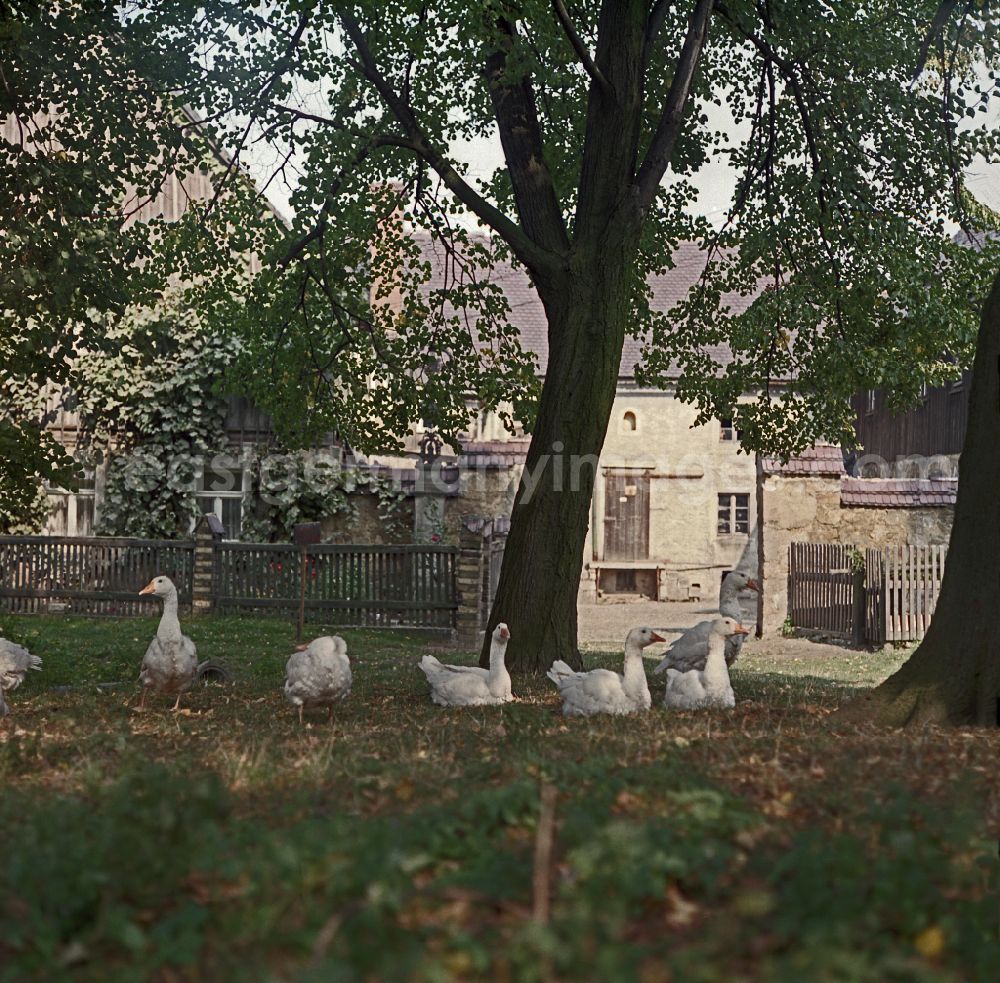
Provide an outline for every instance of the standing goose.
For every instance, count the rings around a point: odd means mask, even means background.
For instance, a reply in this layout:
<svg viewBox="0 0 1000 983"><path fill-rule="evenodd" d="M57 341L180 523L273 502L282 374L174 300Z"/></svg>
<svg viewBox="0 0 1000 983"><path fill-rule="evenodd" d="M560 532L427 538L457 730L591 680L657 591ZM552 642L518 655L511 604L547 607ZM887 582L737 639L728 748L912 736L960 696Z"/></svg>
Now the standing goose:
<svg viewBox="0 0 1000 983"><path fill-rule="evenodd" d="M653 670L654 674L659 674L671 668L684 672L704 669L708 654L709 638L715 619L709 619L701 622L689 629L670 645L663 659ZM724 618L731 618L739 624L742 620L742 611L738 595L743 590L759 591L758 582L741 571L732 571L724 578L720 591L719 615ZM745 634L730 637L725 643L725 659L727 666L731 666L739 657Z"/></svg>
<svg viewBox="0 0 1000 983"><path fill-rule="evenodd" d="M143 688L138 709L143 710L147 689L169 694L176 694L175 711L179 709L181 696L192 684L197 668L196 647L190 638L182 634L178 617L178 597L176 587L167 576L156 576L138 593L142 595L153 594L163 599L163 611L157 631L144 656L139 676L139 680Z"/></svg>
<svg viewBox="0 0 1000 983"><path fill-rule="evenodd" d="M650 709L651 699L642 659L642 649L654 643L666 640L648 627L631 629L626 638L623 675L604 669L595 669L588 672L573 671L563 660L554 662L547 675L558 687L563 699L563 713L567 715L625 714Z"/></svg>
<svg viewBox="0 0 1000 983"><path fill-rule="evenodd" d="M33 655L24 647L6 639L0 637L0 717L7 716L9 708L5 701L5 694L17 689L23 681L29 669L34 670L41 670L42 664L40 657Z"/></svg>
<svg viewBox="0 0 1000 983"><path fill-rule="evenodd" d="M748 634L748 630L731 618L720 618L710 623L707 660L704 670L679 671L673 668L667 668L667 685L664 700L665 707L676 709L700 709L714 707L732 708L736 704L725 659L726 642L728 638Z"/></svg>
<svg viewBox="0 0 1000 983"><path fill-rule="evenodd" d="M292 705L298 707L299 723L303 723L303 708L317 706L327 706L331 723L334 704L349 696L352 683L352 676L346 642L339 636L321 636L306 645L300 645L288 660L286 666L285 696Z"/></svg>
<svg viewBox="0 0 1000 983"><path fill-rule="evenodd" d="M430 686L432 702L442 706L475 706L500 704L512 701L511 679L504 662L505 652L510 636L506 623L498 623L492 634L489 670L475 666L457 666L442 664L435 656L425 655L418 666L424 673Z"/></svg>

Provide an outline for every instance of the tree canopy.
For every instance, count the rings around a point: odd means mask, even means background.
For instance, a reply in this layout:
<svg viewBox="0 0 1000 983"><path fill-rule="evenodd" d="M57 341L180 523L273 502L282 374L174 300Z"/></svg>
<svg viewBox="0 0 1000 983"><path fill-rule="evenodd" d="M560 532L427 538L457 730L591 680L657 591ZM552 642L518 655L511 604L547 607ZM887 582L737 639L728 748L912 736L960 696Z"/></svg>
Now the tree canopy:
<svg viewBox="0 0 1000 983"><path fill-rule="evenodd" d="M180 106L169 98L171 62L140 33L126 28L120 4L95 0L56 4L7 3L0 5L0 379L0 520L6 526L36 519L40 481L71 486L79 471L44 427L71 380L74 367L85 352L120 356L127 334L116 327L127 312L158 307L183 255L226 284L239 271L228 232L243 205L259 216L260 204L251 204L246 187L235 182L210 220L205 202L182 223L172 224L145 213L174 176L182 178L206 166L212 152ZM227 232L220 248L219 230Z"/></svg>
<svg viewBox="0 0 1000 983"><path fill-rule="evenodd" d="M257 377L257 394L282 418L302 421L303 399L317 428L337 426L356 447L376 446L434 408L445 434L462 430L468 393L492 404L511 396L531 425L532 380L488 268L509 255L542 287L575 259L610 209L634 209L637 248L629 269L629 329L649 339L639 378L656 386L679 367L679 395L696 401L706 417L727 415L742 392L762 397L739 411L747 446L789 451L821 438L851 440L848 395L860 388L885 386L902 402L969 360L976 324L970 298L984 292L986 258L952 243L948 230L970 222L957 177L977 153L995 160L997 145L986 112L996 65L995 13L990 4L869 4L597 2L439 3L278 4L258 10L224 1L208 6L129 4L129 15L173 65L194 65L172 95L199 110L214 138L241 158L262 142L273 146L277 171L294 178L295 230L257 284L247 359L257 370L265 353L272 373ZM647 277L669 268L672 247L691 236L704 241L709 258L705 278L684 306L666 316L650 311ZM447 297L420 291L424 258L399 225L388 243L385 222L397 210L441 238L454 258ZM724 228L712 229L691 210L698 171L718 156L727 156L739 182ZM505 163L485 180L468 176L454 154L461 141L499 135ZM605 144L608 105L628 115L625 150ZM759 300L740 318L728 316L720 299L727 291L758 292ZM402 288L402 310L390 311L383 295L368 303L371 284L392 281ZM457 215L470 212L492 235L488 241L470 237ZM715 344L729 344L735 360L720 371L709 353Z"/></svg>

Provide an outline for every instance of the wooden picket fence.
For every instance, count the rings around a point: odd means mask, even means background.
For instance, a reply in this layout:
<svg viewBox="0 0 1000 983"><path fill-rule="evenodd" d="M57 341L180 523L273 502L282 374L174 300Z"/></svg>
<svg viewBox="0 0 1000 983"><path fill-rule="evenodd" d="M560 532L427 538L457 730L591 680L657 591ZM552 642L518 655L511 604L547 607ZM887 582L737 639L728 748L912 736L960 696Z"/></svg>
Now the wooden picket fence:
<svg viewBox="0 0 1000 983"><path fill-rule="evenodd" d="M938 599L948 547L943 545L890 547L884 550L882 566L885 580L883 587L886 641L908 641L922 638L928 629Z"/></svg>
<svg viewBox="0 0 1000 983"><path fill-rule="evenodd" d="M286 612L304 606L305 619L335 626L376 627L453 628L458 605L455 584L457 549L447 546L311 545L302 550L292 545L239 544L226 542L215 547L214 605L220 612Z"/></svg>
<svg viewBox="0 0 1000 983"><path fill-rule="evenodd" d="M138 596L138 590L157 574L166 573L176 583L181 604L191 603L194 542L150 540L127 538L14 536L0 538L0 610L13 613L32 613L42 611L70 611L74 614L128 616L153 614L157 608L156 598Z"/></svg>
<svg viewBox="0 0 1000 983"><path fill-rule="evenodd" d="M860 551L852 545L836 544L792 543L789 548L789 618L795 627L824 633L861 643L878 644L900 641L914 641L923 637L930 623L940 590L947 550L945 545L906 545Z"/></svg>
<svg viewBox="0 0 1000 983"><path fill-rule="evenodd" d="M203 599L218 613L251 613L295 616L303 606L306 620L340 627L391 627L449 629L455 626L457 609L456 570L457 548L447 546L313 545L303 549L291 544L249 544L222 542L213 544L211 590ZM0 537L0 610L13 613L60 612L87 615L125 616L150 615L159 609L155 598L138 596L138 590L157 574L167 574L177 584L181 606L190 607L194 594L195 542L95 537L32 537Z"/></svg>

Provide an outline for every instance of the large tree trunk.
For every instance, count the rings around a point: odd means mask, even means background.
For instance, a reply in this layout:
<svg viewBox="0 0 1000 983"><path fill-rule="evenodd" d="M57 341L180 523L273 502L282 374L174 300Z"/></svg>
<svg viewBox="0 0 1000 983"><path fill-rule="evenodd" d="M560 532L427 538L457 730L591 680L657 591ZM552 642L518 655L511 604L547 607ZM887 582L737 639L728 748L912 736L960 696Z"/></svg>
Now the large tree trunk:
<svg viewBox="0 0 1000 983"><path fill-rule="evenodd" d="M960 480L948 557L939 601L928 633L910 659L875 691L842 709L839 716L848 721L872 720L892 726L931 723L998 725L1000 719L1000 644L997 640L1000 611L1000 278L998 274L983 312L975 357L966 436L960 460Z"/></svg>
<svg viewBox="0 0 1000 983"><path fill-rule="evenodd" d="M555 287L538 286L549 322L549 355L535 427L515 503L498 587L488 624L481 662L488 665L489 634L498 622L506 622L511 631L506 664L515 672L542 673L558 658L578 668L582 664L577 647L577 601L594 481L614 399L629 307L627 277L631 256L623 242L617 249L605 239L604 249L595 248L586 260L578 252L564 282Z"/></svg>

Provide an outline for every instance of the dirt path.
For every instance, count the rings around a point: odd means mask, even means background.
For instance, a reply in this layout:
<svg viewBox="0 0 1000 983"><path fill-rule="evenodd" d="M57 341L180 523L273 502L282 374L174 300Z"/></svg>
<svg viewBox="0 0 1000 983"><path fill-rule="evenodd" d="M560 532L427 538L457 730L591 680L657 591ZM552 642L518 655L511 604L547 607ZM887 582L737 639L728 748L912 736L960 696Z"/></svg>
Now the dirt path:
<svg viewBox="0 0 1000 983"><path fill-rule="evenodd" d="M645 600L625 603L580 604L578 608L578 636L581 649L615 651L623 647L626 634L632 627L647 626L657 629L671 642L686 629L701 621L717 615L717 608L710 602L657 602ZM843 647L815 642L802 638L776 638L758 639L752 636L745 643L746 653L765 653L770 656L780 658L817 657L847 653ZM743 604L745 626L752 627L755 623L753 598L748 598Z"/></svg>

